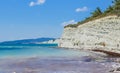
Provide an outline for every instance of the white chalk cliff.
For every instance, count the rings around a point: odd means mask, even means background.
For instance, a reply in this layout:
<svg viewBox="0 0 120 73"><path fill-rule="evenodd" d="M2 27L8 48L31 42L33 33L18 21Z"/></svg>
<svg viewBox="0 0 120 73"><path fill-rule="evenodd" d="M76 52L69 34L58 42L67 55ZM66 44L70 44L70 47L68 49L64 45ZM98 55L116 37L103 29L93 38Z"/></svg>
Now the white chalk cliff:
<svg viewBox="0 0 120 73"><path fill-rule="evenodd" d="M76 27L68 27L64 28L64 31L62 37L60 39L59 43L59 47L71 48L82 49L91 49L89 50L96 49L102 49L115 52L120 53L120 17L113 15L112 16L108 16L98 19L91 21L88 22L78 26L79 27L74 28Z"/></svg>

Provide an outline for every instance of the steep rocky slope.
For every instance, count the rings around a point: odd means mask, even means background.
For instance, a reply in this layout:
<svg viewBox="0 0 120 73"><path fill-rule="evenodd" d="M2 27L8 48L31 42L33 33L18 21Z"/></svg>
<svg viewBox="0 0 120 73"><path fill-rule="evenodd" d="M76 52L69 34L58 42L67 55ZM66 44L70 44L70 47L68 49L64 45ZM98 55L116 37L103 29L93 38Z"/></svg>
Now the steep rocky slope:
<svg viewBox="0 0 120 73"><path fill-rule="evenodd" d="M64 28L64 31L62 37L60 38L59 47L71 48L84 49L91 49L89 50L96 49L100 49L104 50L111 51L115 52L120 53L120 17L113 15L114 16L109 16L94 20L95 21L91 21L78 26L79 27L74 28L70 27Z"/></svg>

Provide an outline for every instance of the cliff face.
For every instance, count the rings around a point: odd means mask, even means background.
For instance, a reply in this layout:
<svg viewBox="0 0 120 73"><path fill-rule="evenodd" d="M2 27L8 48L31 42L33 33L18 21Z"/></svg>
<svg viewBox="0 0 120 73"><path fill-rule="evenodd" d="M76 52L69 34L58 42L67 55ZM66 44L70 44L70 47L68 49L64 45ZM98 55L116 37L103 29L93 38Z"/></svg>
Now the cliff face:
<svg viewBox="0 0 120 73"><path fill-rule="evenodd" d="M85 23L82 25L80 25L76 28L69 27L65 28L63 34L61 38L60 37L59 47L73 48L82 49L99 49L97 48L101 49L113 51L116 51L120 53L120 17L118 17L114 15L115 16L108 16L103 18L97 19L96 20Z"/></svg>

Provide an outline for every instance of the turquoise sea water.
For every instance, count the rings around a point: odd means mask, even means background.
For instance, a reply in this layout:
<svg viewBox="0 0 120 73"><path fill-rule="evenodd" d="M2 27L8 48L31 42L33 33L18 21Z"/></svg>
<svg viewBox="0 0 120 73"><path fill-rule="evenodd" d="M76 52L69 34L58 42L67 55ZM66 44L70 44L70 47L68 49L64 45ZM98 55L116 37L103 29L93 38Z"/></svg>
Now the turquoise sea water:
<svg viewBox="0 0 120 73"><path fill-rule="evenodd" d="M89 56L87 56L91 53L88 51L81 51L69 49L62 48L58 48L57 45L58 44L44 44L34 45L30 44L32 45L0 45L0 73L109 73L109 70L111 70L112 63L110 61L109 63L105 60L95 61L93 57Z"/></svg>
<svg viewBox="0 0 120 73"><path fill-rule="evenodd" d="M32 45L0 45L0 58L6 58L17 57L15 58L24 57L67 57L65 56L69 57L67 56L71 57L75 56L84 55L84 52L83 52L72 50L65 49L61 48L57 48L57 44L42 44L36 45L30 44Z"/></svg>

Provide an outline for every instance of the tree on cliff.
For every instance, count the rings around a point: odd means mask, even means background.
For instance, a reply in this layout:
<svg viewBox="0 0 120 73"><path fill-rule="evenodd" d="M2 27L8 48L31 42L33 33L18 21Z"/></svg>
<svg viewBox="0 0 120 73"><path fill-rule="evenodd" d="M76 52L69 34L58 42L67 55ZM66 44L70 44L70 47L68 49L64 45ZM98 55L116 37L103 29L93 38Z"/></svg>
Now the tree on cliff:
<svg viewBox="0 0 120 73"><path fill-rule="evenodd" d="M105 14L110 13L113 11L113 7L111 6L109 6L104 12Z"/></svg>
<svg viewBox="0 0 120 73"><path fill-rule="evenodd" d="M114 0L113 3L114 4L113 7L114 10L120 10L120 0Z"/></svg>
<svg viewBox="0 0 120 73"><path fill-rule="evenodd" d="M113 3L113 13L119 15L120 15L120 0L114 0Z"/></svg>
<svg viewBox="0 0 120 73"><path fill-rule="evenodd" d="M96 17L102 14L102 12L100 8L98 6L95 11L91 13L92 15L92 17Z"/></svg>
<svg viewBox="0 0 120 73"><path fill-rule="evenodd" d="M114 6L113 7L116 13L120 16L120 0L115 0L114 2Z"/></svg>
<svg viewBox="0 0 120 73"><path fill-rule="evenodd" d="M120 0L115 0L111 3L113 3L113 5L108 7L104 12L104 14L110 14L108 13L120 15Z"/></svg>
<svg viewBox="0 0 120 73"><path fill-rule="evenodd" d="M86 19L81 21L74 25L75 24L64 26L67 27L76 27L82 24L96 19L97 17L97 19L100 18L107 16L112 14L120 16L120 0L113 0L112 4L113 3L111 6L109 6L103 13L99 7L95 8L97 9L91 13L92 15L91 16L86 18Z"/></svg>

